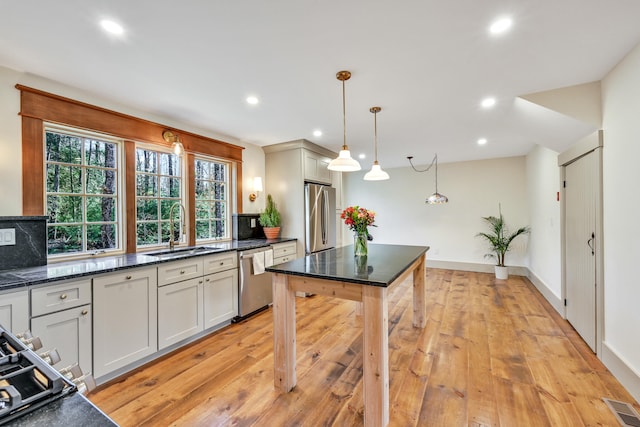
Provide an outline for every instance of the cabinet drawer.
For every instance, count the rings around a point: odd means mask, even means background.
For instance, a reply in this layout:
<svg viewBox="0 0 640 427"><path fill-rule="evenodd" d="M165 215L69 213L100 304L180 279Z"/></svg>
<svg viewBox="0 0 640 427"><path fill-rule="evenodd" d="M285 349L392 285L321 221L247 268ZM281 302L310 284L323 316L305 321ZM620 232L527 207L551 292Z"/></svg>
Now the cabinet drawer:
<svg viewBox="0 0 640 427"><path fill-rule="evenodd" d="M296 258L296 242L289 242L285 243L272 245L273 250L274 262L276 258L280 258L284 256L288 256L292 259Z"/></svg>
<svg viewBox="0 0 640 427"><path fill-rule="evenodd" d="M208 256L204 257L204 273L205 275L222 271L234 268L237 268L237 251L230 251L222 253Z"/></svg>
<svg viewBox="0 0 640 427"><path fill-rule="evenodd" d="M34 317L82 305L91 303L91 279L77 280L79 281L64 282L52 285L42 287L31 290L31 316Z"/></svg>
<svg viewBox="0 0 640 427"><path fill-rule="evenodd" d="M162 264L158 266L158 287L181 281L203 276L203 264L202 257L196 257L183 260L170 262L166 264Z"/></svg>
<svg viewBox="0 0 640 427"><path fill-rule="evenodd" d="M289 255L291 256L286 256L274 258L274 265L275 265L287 262L292 260L296 258L295 256Z"/></svg>

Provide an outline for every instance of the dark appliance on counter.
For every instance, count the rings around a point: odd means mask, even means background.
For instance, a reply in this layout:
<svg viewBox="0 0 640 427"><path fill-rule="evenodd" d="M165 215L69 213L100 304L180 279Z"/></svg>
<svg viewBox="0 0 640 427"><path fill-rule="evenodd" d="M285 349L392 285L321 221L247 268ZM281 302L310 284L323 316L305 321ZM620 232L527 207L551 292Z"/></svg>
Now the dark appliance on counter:
<svg viewBox="0 0 640 427"><path fill-rule="evenodd" d="M0 326L0 425L5 424L23 415L33 411L76 391L76 386L59 373L31 350L17 338Z"/></svg>
<svg viewBox="0 0 640 427"><path fill-rule="evenodd" d="M336 202L335 189L329 186L309 183L305 183L305 253L309 254L336 247L336 231L335 210Z"/></svg>
<svg viewBox="0 0 640 427"><path fill-rule="evenodd" d="M246 214L232 214L233 238L235 240L241 240L265 238L263 228L258 221L260 214L254 213L250 213Z"/></svg>

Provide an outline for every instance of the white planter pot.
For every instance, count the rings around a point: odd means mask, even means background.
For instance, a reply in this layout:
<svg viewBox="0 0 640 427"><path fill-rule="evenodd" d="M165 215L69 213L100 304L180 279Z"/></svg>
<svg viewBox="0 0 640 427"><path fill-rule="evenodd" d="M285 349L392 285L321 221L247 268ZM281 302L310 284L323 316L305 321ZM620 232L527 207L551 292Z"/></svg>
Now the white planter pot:
<svg viewBox="0 0 640 427"><path fill-rule="evenodd" d="M508 271L508 267L504 266L497 266L496 264L495 269L495 275L496 279L504 280L508 279L508 275L509 275Z"/></svg>

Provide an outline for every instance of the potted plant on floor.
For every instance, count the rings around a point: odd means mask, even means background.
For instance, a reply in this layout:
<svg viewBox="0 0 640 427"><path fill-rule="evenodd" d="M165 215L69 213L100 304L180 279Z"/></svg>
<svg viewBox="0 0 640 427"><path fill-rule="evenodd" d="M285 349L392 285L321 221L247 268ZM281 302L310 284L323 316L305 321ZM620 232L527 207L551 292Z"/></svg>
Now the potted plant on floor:
<svg viewBox="0 0 640 427"><path fill-rule="evenodd" d="M490 232L481 232L476 235L484 238L489 242L491 252L484 256L494 258L497 263L495 267L495 275L497 279L507 280L508 276L508 267L505 266L505 256L513 240L519 236L530 232L530 227L522 227L511 233L506 225L500 207L499 210L499 217L490 216L482 218L490 227Z"/></svg>
<svg viewBox="0 0 640 427"><path fill-rule="evenodd" d="M267 196L266 209L260 214L259 221L263 228L266 238L271 239L277 238L280 231L281 220L281 216L270 193Z"/></svg>

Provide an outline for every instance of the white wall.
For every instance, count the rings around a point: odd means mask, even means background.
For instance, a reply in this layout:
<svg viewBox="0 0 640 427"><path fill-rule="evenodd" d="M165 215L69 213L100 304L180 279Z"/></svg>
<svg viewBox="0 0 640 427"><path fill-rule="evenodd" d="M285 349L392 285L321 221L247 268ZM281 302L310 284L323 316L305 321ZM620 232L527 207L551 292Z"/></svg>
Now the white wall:
<svg viewBox="0 0 640 427"><path fill-rule="evenodd" d="M560 190L560 169L557 164L557 152L538 145L526 157L527 192L531 232L529 240L529 269L534 276L532 280L541 291L548 299L553 298L552 302L556 307L561 297L561 214L560 203L557 199L557 195ZM547 290L541 289L541 284Z"/></svg>
<svg viewBox="0 0 640 427"><path fill-rule="evenodd" d="M366 181L362 179L367 170L343 174L345 197L345 206L358 204L377 213L376 223L379 227L369 230L374 237L373 243L429 245L428 262L433 266L435 261L474 264L487 264L490 270L493 260L483 257L487 250L487 244L475 235L479 232L487 230L480 217L498 214L498 204L502 203L502 213L511 229L527 225L529 221L526 191L525 156L486 160L451 163L439 163L438 174L438 191L449 198L449 203L442 205L427 205L424 200L434 192L434 169L424 173L416 173L409 167L387 169L391 177L388 181ZM527 262L526 250L527 236L515 240L511 251L507 254L506 263L511 266L525 266Z"/></svg>
<svg viewBox="0 0 640 427"><path fill-rule="evenodd" d="M258 212L264 204L260 198L253 204L248 199L250 181L256 175L264 177L264 153L261 147L239 141L231 137L198 128L176 120L170 117L160 116L101 98L84 91L31 75L0 67L0 216L22 215L22 186L21 177L22 173L21 158L21 119L18 114L20 110L20 92L14 87L17 83L119 112L198 134L245 147L243 151L243 203L245 212Z"/></svg>
<svg viewBox="0 0 640 427"><path fill-rule="evenodd" d="M610 368L636 398L640 400L640 346L638 342L638 327L640 323L640 287L638 283L639 274L636 265L640 259L640 201L637 196L640 179L640 168L637 163L640 158L640 44L602 80L604 146L603 150L604 244L604 271L605 351L605 360ZM631 375L621 375L615 364L616 359L635 374L635 382Z"/></svg>

